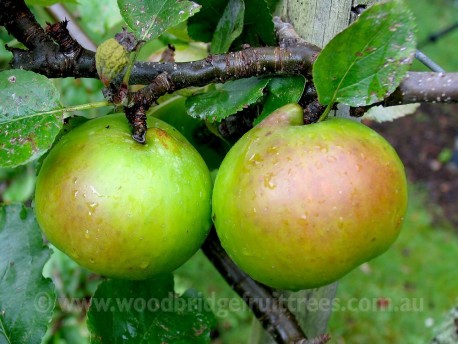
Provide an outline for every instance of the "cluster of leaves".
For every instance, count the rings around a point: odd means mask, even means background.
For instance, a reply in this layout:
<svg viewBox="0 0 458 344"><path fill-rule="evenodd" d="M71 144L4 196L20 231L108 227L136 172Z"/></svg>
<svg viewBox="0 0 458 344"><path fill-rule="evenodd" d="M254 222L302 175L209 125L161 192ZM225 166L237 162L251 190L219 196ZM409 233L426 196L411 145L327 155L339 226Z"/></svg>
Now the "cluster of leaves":
<svg viewBox="0 0 458 344"><path fill-rule="evenodd" d="M381 100L395 89L404 76L413 57L415 43L411 15L402 2L396 0L375 5L364 13L358 21L333 39L324 49L315 64L313 74L320 101L330 109L336 101L353 106L368 105ZM54 285L40 274L52 251L43 244L32 210L13 204L0 209L0 338L8 342L39 343L45 333L57 300ZM271 13L277 1L256 0L250 1L237 0L219 1L215 0L183 1L165 0L150 2L135 0L117 0L121 15L138 40L153 41L186 20L189 36L195 40L210 43L210 53L215 54L240 49L241 43L255 46L276 44ZM48 151L59 134L68 129L63 123L69 109L61 104L60 95L54 83L46 77L24 70L7 70L0 73L0 167L14 167L35 161ZM159 308L146 313L132 307L124 310L112 305L106 309L93 302L88 312L88 325L93 342L138 342L140 338L149 342L208 343L215 320L210 311L202 311L202 307L189 307L185 310L167 312ZM185 103L189 115L209 122L218 122L254 104L261 104L260 114L255 124L278 107L300 100L306 81L301 75L287 77L256 77L212 85L197 93L188 96ZM119 297L129 301L135 298L163 300L170 297L174 300L184 299L186 304L202 305L204 301L201 296L188 292L180 296L175 296L172 275L157 280L134 283L113 280L101 282L94 296L94 300L114 300ZM31 4L48 4L56 2L29 0Z"/></svg>

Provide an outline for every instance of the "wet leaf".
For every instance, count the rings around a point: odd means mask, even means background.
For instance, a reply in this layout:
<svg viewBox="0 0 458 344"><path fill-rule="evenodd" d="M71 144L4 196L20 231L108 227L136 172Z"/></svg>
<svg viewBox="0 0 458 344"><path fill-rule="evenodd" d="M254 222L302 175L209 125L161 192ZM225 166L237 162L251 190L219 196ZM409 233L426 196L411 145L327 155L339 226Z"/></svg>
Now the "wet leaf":
<svg viewBox="0 0 458 344"><path fill-rule="evenodd" d="M26 163L36 159L46 152L50 147L63 124L61 111L50 114L46 112L60 109L59 94L53 83L44 76L29 71L17 70L0 71L0 167L12 167Z"/></svg>
<svg viewBox="0 0 458 344"><path fill-rule="evenodd" d="M259 78L253 77L251 78L232 81L221 84L212 85L206 93L199 94L189 97L186 101L186 105L187 111L192 117L209 120L211 122L220 121L225 118L236 113L246 107L258 101L263 95L263 91L270 79L266 78Z"/></svg>
<svg viewBox="0 0 458 344"><path fill-rule="evenodd" d="M289 77L280 77L272 78L266 87L267 93L262 112L254 122L254 126L259 123L271 113L284 105L291 103L297 103L301 97L305 86L305 78L302 76L293 76Z"/></svg>
<svg viewBox="0 0 458 344"><path fill-rule="evenodd" d="M137 37L142 40L151 40L157 37L168 29L184 21L201 9L199 5L191 1L161 0L152 1L142 0L117 0L121 15Z"/></svg>
<svg viewBox="0 0 458 344"><path fill-rule="evenodd" d="M174 294L173 276L170 274L153 280L139 281L133 281L111 280L103 282L98 288L91 302L91 306L88 315L88 324L91 334L91 343L120 343L127 344L148 343L152 344L171 343L183 344L190 343L210 343L210 332L216 325L216 320L209 306L201 295L189 291L180 296Z"/></svg>
<svg viewBox="0 0 458 344"><path fill-rule="evenodd" d="M410 12L400 0L389 1L374 5L364 12L359 19L331 40L318 57L313 69L313 77L320 101L323 105L338 102L353 106L369 105L383 99L394 91L405 75L414 57L415 49L414 21Z"/></svg>
<svg viewBox="0 0 458 344"><path fill-rule="evenodd" d="M56 299L53 285L51 279L45 279L42 275L43 268L50 256L51 252L43 243L42 237L31 208L25 208L20 205L12 205L0 208L0 339L0 343L37 344L41 342L51 318Z"/></svg>

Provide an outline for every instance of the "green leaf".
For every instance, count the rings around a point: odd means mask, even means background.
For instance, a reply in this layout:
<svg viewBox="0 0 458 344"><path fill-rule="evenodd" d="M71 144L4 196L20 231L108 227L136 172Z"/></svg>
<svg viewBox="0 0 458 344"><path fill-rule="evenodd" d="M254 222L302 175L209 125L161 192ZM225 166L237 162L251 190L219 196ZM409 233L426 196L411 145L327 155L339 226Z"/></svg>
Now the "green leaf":
<svg viewBox="0 0 458 344"><path fill-rule="evenodd" d="M53 83L44 76L29 71L17 70L0 71L0 133L0 167L12 167L26 163L36 159L46 152L52 144L63 123L61 110L50 114L46 113L61 108L59 101L59 94Z"/></svg>
<svg viewBox="0 0 458 344"><path fill-rule="evenodd" d="M305 78L302 76L293 76L291 77L278 77L272 78L268 84L266 89L268 93L265 100L262 112L254 122L254 126L259 123L271 113L284 105L291 103L297 103L301 97L305 86Z"/></svg>
<svg viewBox="0 0 458 344"><path fill-rule="evenodd" d="M233 44L235 50L239 50L242 44L247 44L254 46L276 45L276 41L272 14L267 4L266 0L250 0L245 3L244 29L242 33Z"/></svg>
<svg viewBox="0 0 458 344"><path fill-rule="evenodd" d="M340 102L352 106L361 106L368 105L381 100L394 91L405 75L414 57L415 48L414 21L410 12L400 0L378 3L365 11L358 20L331 40L318 57L313 67L313 77L319 97L319 101L323 104L330 104L334 102Z"/></svg>
<svg viewBox="0 0 458 344"><path fill-rule="evenodd" d="M147 343L151 344L170 343L210 343L210 330L216 326L216 321L210 307L201 296L188 293L178 297L174 293L173 276L170 274L153 280L139 281L133 281L111 280L103 282L98 288L91 302L91 306L88 315L88 326L91 332L91 343L119 343L128 344Z"/></svg>
<svg viewBox="0 0 458 344"><path fill-rule="evenodd" d="M226 53L234 40L241 34L243 27L245 5L243 0L230 0L225 9L221 18L218 23L212 39L210 52L213 54Z"/></svg>
<svg viewBox="0 0 458 344"><path fill-rule="evenodd" d="M263 95L263 91L270 79L266 78L259 78L253 77L251 78L232 81L222 84L210 85L208 92L189 97L186 101L187 112L193 117L208 120L212 122L219 121L241 110L249 105L254 103L260 99Z"/></svg>
<svg viewBox="0 0 458 344"><path fill-rule="evenodd" d="M201 9L199 5L193 2L185 0L180 1L174 0L158 0L154 1L140 0L117 0L121 15L137 37L142 40L149 40L157 38L161 33L185 20Z"/></svg>
<svg viewBox="0 0 458 344"><path fill-rule="evenodd" d="M188 20L188 33L193 40L204 42L211 42L215 30L223 14L228 3L228 0L198 0L194 1L201 5L201 10L195 15Z"/></svg>
<svg viewBox="0 0 458 344"><path fill-rule="evenodd" d="M232 45L238 51L242 44L249 44L253 46L268 45L276 45L272 15L267 3L265 0L250 0L245 2L245 8L243 22L243 28L242 32ZM212 41L213 35L218 26L229 1L215 0L195 0L202 5L202 10L188 21L188 31L190 36L194 39L199 41L208 42Z"/></svg>
<svg viewBox="0 0 458 344"><path fill-rule="evenodd" d="M39 344L46 331L48 324L51 319L56 298L52 281L42 276L43 267L50 256L51 250L44 245L38 225L31 209L25 208L20 205L13 205L0 208L0 336L0 343Z"/></svg>

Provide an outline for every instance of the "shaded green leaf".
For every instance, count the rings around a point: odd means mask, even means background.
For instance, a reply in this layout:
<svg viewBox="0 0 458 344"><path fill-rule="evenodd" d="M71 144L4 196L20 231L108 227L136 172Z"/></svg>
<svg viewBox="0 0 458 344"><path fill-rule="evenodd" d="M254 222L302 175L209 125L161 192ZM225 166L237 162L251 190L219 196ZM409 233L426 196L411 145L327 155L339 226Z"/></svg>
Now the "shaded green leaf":
<svg viewBox="0 0 458 344"><path fill-rule="evenodd" d="M248 44L252 46L257 46L276 45L276 41L272 14L267 4L266 0L250 0L245 2L245 8L244 27L241 34L233 44L234 50L239 50L242 44Z"/></svg>
<svg viewBox="0 0 458 344"><path fill-rule="evenodd" d="M178 297L174 293L173 276L170 274L153 280L139 281L133 281L111 280L103 282L98 288L91 302L91 306L88 315L88 326L91 332L91 343L148 343L152 344L169 343L210 343L210 330L216 326L216 320L209 306L201 296L188 293Z"/></svg>
<svg viewBox="0 0 458 344"><path fill-rule="evenodd" d="M46 152L52 144L62 125L62 112L47 114L47 112L60 109L59 94L53 83L44 76L29 71L17 70L0 71L0 133L0 167L11 167L23 164L36 159Z"/></svg>
<svg viewBox="0 0 458 344"><path fill-rule="evenodd" d="M394 91L405 75L414 57L415 48L414 21L410 12L400 0L376 4L364 12L359 19L331 40L318 57L313 67L313 77L319 97L319 101L323 104L329 104L333 102L341 102L351 106L359 106L368 105L381 100Z"/></svg>
<svg viewBox="0 0 458 344"><path fill-rule="evenodd" d="M139 0L117 0L121 15L137 37L142 40L150 40L156 38L166 30L184 21L195 13L201 9L199 5L193 2L185 0L181 1L171 0L159 0L155 1Z"/></svg>
<svg viewBox="0 0 458 344"><path fill-rule="evenodd" d="M219 121L229 116L258 101L263 95L263 91L270 79L266 78L259 78L254 77L250 78L231 81L221 84L211 85L206 93L199 94L189 97L186 101L187 113L196 118L205 119L212 122Z"/></svg>
<svg viewBox="0 0 458 344"><path fill-rule="evenodd" d="M239 36L243 29L243 25L245 5L243 0L230 0L225 9L221 18L218 23L212 39L210 52L214 54L222 53L226 53L234 40Z"/></svg>
<svg viewBox="0 0 458 344"><path fill-rule="evenodd" d="M42 275L43 266L50 257L51 250L44 245L38 225L31 209L24 208L20 205L13 205L0 208L0 339L0 343L39 344L46 331L49 322L50 322L56 298L53 285L51 279L45 279Z"/></svg>
<svg viewBox="0 0 458 344"><path fill-rule="evenodd" d="M305 78L302 76L293 76L291 77L280 77L272 78L266 87L267 93L262 112L254 122L254 126L259 123L271 113L284 105L291 103L297 103L301 97L305 86Z"/></svg>
<svg viewBox="0 0 458 344"><path fill-rule="evenodd" d="M192 39L203 42L211 42L215 30L218 24L228 3L228 0L196 0L194 1L201 5L201 10L195 15L188 20L188 33Z"/></svg>
<svg viewBox="0 0 458 344"><path fill-rule="evenodd" d="M232 45L235 50L239 50L242 44L250 44L251 46L270 45L276 45L272 15L267 3L265 0L250 0L245 2L245 8L243 22L243 28L242 32ZM193 17L188 20L188 31L190 36L194 39L199 41L208 42L212 41L213 36L226 8L228 1L216 0L196 0L202 7L201 11Z"/></svg>

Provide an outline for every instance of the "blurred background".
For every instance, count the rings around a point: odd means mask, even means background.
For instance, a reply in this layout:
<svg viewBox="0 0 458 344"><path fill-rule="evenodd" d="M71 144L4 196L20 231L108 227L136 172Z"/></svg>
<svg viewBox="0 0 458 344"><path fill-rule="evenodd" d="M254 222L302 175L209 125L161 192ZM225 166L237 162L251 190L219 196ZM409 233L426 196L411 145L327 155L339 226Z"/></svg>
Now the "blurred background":
<svg viewBox="0 0 458 344"><path fill-rule="evenodd" d="M405 165L410 183L410 203L403 230L398 240L387 253L353 271L340 281L337 294L340 307L333 312L329 326L333 343L430 343L435 337L438 341L445 332L458 325L452 323L453 311L458 312L458 104L422 104L415 114L387 123L366 123L386 137L394 145ZM252 315L200 252L177 271L175 276L177 293L192 287L206 294L219 320L218 328L213 335L213 343L247 343L251 333ZM458 72L458 0L406 0L418 22L418 48L447 72ZM91 49L121 30L123 24L114 0L79 0L47 9L37 6L31 6L41 24L65 17L77 26L78 40ZM53 279L58 291L59 297L89 299L100 281L100 277L81 268L64 255L56 250L43 273ZM86 343L88 334L85 324L85 307L65 307L59 304L44 343ZM12 169L0 169L0 203L24 202L31 205L35 183L36 163ZM156 59L169 43L174 44L182 59L197 59L205 57L205 48L198 44L189 43L184 26L171 30L142 49L141 57L146 60ZM101 83L97 80L68 78L54 81L62 93L62 103L67 106L103 100ZM3 46L20 47L19 43L2 28L0 32L0 70L7 68L11 55ZM74 114L91 118L109 112L105 107ZM428 71L427 67L416 60L411 70ZM239 300L237 311L226 300ZM352 309L342 306L352 303Z"/></svg>

